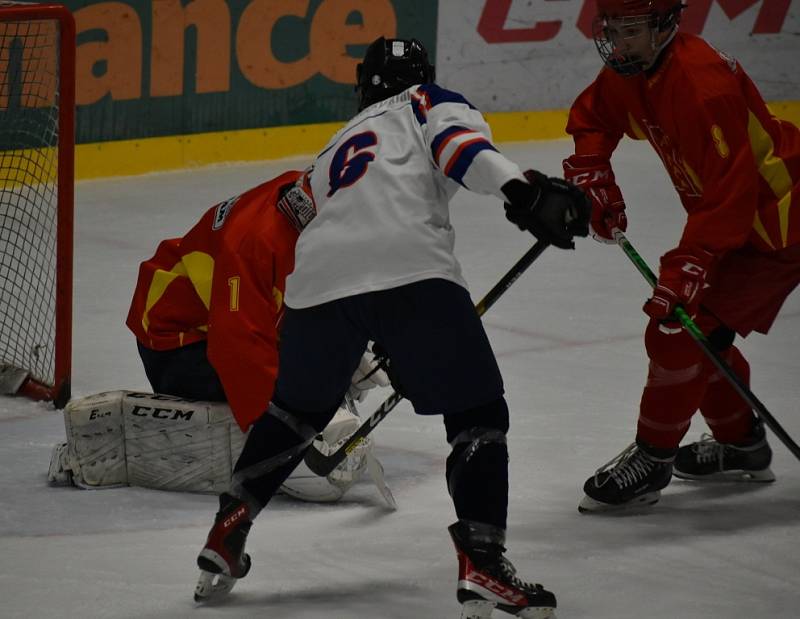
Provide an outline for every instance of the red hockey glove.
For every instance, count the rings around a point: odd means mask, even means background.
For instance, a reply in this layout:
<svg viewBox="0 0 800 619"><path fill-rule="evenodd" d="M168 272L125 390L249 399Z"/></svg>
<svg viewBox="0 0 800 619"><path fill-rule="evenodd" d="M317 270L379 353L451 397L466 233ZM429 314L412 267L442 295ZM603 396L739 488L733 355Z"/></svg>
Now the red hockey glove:
<svg viewBox="0 0 800 619"><path fill-rule="evenodd" d="M613 230L618 229L623 232L627 229L627 218L625 212L625 204L620 190L616 183L614 174L608 161L600 155L573 155L563 161L564 178L584 190L592 204L592 214L591 218L592 236L595 240L605 243L614 243Z"/></svg>
<svg viewBox="0 0 800 619"><path fill-rule="evenodd" d="M715 261L715 255L701 249L692 250L677 248L668 252L661 258L659 278L652 297L645 302L643 309L651 318L663 320L671 317L676 305L680 304L690 316L695 316L710 271Z"/></svg>

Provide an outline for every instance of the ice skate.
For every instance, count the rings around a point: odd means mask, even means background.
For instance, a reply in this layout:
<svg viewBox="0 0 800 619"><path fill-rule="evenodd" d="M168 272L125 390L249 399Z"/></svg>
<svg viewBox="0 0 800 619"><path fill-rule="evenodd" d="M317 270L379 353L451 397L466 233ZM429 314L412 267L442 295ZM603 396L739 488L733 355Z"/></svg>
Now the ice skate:
<svg viewBox="0 0 800 619"><path fill-rule="evenodd" d="M504 557L504 530L490 525L460 520L448 528L457 552L459 563L457 598L462 605L461 619L486 619L491 617L494 608L525 619L555 619L556 596L538 584L525 583L516 574L516 570L509 560Z"/></svg>
<svg viewBox="0 0 800 619"><path fill-rule="evenodd" d="M751 437L742 444L726 444L717 442L712 436L705 434L701 436L701 440L679 448L676 458L673 473L675 477L688 480L719 481L772 482L776 479L770 468L772 452L766 438L762 423L756 423Z"/></svg>
<svg viewBox="0 0 800 619"><path fill-rule="evenodd" d="M580 513L614 511L655 504L660 499L660 490L667 486L671 478L674 454L673 450L644 449L634 442L614 459L599 469L584 485L585 496L578 507Z"/></svg>
<svg viewBox="0 0 800 619"><path fill-rule="evenodd" d="M197 559L197 564L201 571L195 590L194 596L195 602L206 602L218 600L229 593L237 580L244 577L249 571L251 564L249 555L244 552L245 540L252 524L247 504L228 494L224 493L219 497L220 507L206 542Z"/></svg>

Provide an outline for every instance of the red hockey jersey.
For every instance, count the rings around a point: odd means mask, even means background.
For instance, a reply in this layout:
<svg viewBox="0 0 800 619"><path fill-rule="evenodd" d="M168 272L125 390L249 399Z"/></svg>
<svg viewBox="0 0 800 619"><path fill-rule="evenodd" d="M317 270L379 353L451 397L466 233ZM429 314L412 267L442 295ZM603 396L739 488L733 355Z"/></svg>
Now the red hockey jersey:
<svg viewBox="0 0 800 619"><path fill-rule="evenodd" d="M277 324L282 313L286 277L293 270L295 246L299 233L276 207L280 188L297 180L302 172L291 171L210 208L184 238L163 240L152 258L141 264L137 284L126 323L142 344L154 350L168 350L206 339L208 358L220 378L233 413L240 427L245 430L265 411L272 395L278 367Z"/></svg>
<svg viewBox="0 0 800 619"><path fill-rule="evenodd" d="M598 154L609 158L623 135L651 142L667 170L689 216L679 246L698 247L717 254L749 244L761 251L774 251L800 243L800 132L795 125L778 119L769 112L759 92L739 64L698 37L680 32L665 52L658 69L651 75L622 76L606 67L573 104L566 131L574 137L576 154Z"/></svg>

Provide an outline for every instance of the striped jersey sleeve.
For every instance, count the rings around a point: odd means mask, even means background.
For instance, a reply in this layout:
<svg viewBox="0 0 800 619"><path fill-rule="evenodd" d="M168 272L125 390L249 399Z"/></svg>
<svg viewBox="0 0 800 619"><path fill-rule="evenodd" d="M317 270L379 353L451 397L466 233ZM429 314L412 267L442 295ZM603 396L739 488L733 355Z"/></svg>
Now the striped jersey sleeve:
<svg viewBox="0 0 800 619"><path fill-rule="evenodd" d="M479 111L458 93L444 89L435 84L419 85L411 96L412 107L416 119L421 125L432 160L442 174L470 190L478 193L495 195L504 200L501 187L512 178L523 178L519 167L500 153L491 141L491 130Z"/></svg>

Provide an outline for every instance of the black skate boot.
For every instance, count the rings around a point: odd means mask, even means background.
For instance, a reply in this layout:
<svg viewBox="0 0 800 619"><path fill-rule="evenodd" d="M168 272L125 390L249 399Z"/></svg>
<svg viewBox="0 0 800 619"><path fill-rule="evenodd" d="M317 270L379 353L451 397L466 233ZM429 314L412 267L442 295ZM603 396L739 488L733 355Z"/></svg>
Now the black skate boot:
<svg viewBox="0 0 800 619"><path fill-rule="evenodd" d="M556 596L538 584L530 584L517 577L515 567L503 556L505 535L503 529L487 524L460 520L448 527L457 552L459 564L457 599L463 606L461 619L484 619L490 617L494 607L523 619L555 619Z"/></svg>
<svg viewBox="0 0 800 619"><path fill-rule="evenodd" d="M249 555L244 552L245 541L252 524L250 517L250 511L246 503L224 492L219 498L220 508L215 517L215 521L208 535L207 542L197 557L197 564L201 571L194 597L197 602L211 601L227 595L233 587L237 579L243 578L249 571L251 564Z"/></svg>
<svg viewBox="0 0 800 619"><path fill-rule="evenodd" d="M717 442L712 436L705 434L701 436L701 440L679 448L676 458L673 474L678 478L690 480L772 482L776 479L770 468L772 452L767 440L762 421L757 420L750 435L744 442L737 444L726 444Z"/></svg>
<svg viewBox="0 0 800 619"><path fill-rule="evenodd" d="M614 459L596 471L595 475L587 480L584 485L585 496L578 508L581 513L612 511L655 504L660 499L660 490L667 486L671 477L675 450L667 449L657 449L643 444L633 443Z"/></svg>

